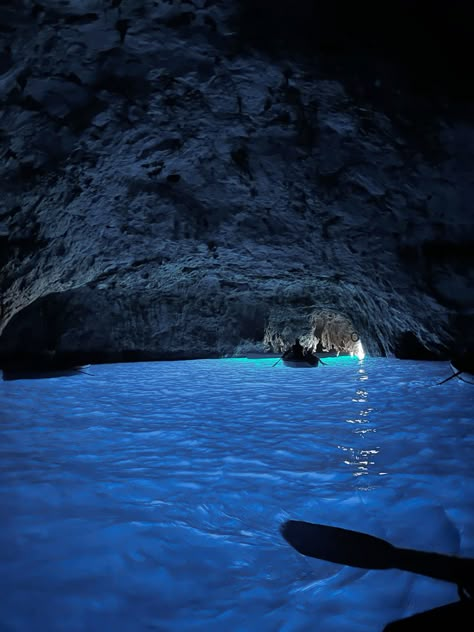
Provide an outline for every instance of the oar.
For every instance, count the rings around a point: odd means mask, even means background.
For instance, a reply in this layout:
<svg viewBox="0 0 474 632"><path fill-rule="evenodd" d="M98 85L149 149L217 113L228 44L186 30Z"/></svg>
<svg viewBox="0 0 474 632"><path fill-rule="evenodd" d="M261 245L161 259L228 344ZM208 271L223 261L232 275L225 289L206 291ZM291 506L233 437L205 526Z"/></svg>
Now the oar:
<svg viewBox="0 0 474 632"><path fill-rule="evenodd" d="M282 357L281 357L270 367L272 368L278 364L282 359Z"/></svg>
<svg viewBox="0 0 474 632"><path fill-rule="evenodd" d="M437 384L440 385L441 385L454 378L455 377L459 376L460 374L464 372L465 371L457 371L452 375L442 381Z"/></svg>
<svg viewBox="0 0 474 632"><path fill-rule="evenodd" d="M474 580L474 558L462 558L441 554L395 547L388 542L372 535L336 527L293 520L289 520L282 525L281 532L286 541L301 554L335 563L368 569L399 569L454 583L466 588L471 596Z"/></svg>
<svg viewBox="0 0 474 632"><path fill-rule="evenodd" d="M78 372L82 374L85 374L90 376L94 376L94 374L92 374L82 369L78 369Z"/></svg>

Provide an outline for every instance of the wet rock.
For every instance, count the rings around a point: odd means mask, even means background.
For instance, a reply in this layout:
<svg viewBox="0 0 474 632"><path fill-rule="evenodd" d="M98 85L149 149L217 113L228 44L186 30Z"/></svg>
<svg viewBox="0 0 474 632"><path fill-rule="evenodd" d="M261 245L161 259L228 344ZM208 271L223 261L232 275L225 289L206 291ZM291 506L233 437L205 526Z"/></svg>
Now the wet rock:
<svg viewBox="0 0 474 632"><path fill-rule="evenodd" d="M0 354L26 348L88 354L89 359L189 357L230 355L244 349L281 351L297 332L309 345L345 343L348 329L355 330L369 353L421 358L442 357L454 337L465 334L474 309L472 270L473 116L467 109L412 93L388 60L352 57L350 48L334 53L309 51L280 31L279 20L288 15L287 34L313 16L309 2L299 14L282 3L252 3L264 22L238 23L236 2L157 3L153 2L62 2L43 0L34 12L26 1L16 10L1 8L1 45L6 52L0 77L0 181L2 186L0 280L4 299L0 329ZM249 25L277 37L278 46L249 37Z"/></svg>
<svg viewBox="0 0 474 632"><path fill-rule="evenodd" d="M30 78L25 87L24 96L45 111L51 116L63 119L72 113L85 107L90 103L92 96L90 92L82 86L72 82L60 79L48 78Z"/></svg>

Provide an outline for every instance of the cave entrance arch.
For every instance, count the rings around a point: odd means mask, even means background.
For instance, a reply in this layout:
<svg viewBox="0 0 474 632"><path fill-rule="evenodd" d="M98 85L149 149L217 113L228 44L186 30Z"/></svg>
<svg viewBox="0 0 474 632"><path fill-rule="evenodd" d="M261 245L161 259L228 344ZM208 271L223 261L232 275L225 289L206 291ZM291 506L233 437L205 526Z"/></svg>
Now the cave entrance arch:
<svg viewBox="0 0 474 632"><path fill-rule="evenodd" d="M332 309L320 308L313 308L305 313L285 314L279 313L272 315L266 328L264 339L264 344L267 350L273 353L283 353L292 345L297 337L300 339L301 344L309 350L319 355L348 356L355 356L361 359L366 356L359 333L348 316Z"/></svg>

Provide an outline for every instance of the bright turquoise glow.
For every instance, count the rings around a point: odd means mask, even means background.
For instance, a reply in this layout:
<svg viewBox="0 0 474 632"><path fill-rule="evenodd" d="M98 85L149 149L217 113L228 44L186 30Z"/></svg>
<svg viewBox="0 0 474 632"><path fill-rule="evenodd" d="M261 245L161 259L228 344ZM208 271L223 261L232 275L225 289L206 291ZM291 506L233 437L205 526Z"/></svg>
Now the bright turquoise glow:
<svg viewBox="0 0 474 632"><path fill-rule="evenodd" d="M237 358L224 358L220 361L226 362L241 363L251 363L264 366L275 364L279 359L279 357L255 358L239 357ZM335 364L353 363L359 361L356 356L335 356L333 357L323 357L321 358L324 363L331 364ZM289 368L280 362L276 366L282 365L283 368Z"/></svg>

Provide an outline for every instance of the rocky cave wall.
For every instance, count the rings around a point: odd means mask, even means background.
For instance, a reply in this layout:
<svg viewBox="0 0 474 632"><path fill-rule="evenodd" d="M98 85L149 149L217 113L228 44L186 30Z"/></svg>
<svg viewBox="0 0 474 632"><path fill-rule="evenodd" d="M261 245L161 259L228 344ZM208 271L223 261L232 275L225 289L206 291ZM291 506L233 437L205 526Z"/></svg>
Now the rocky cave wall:
<svg viewBox="0 0 474 632"><path fill-rule="evenodd" d="M420 358L448 357L449 350L470 338L474 304L473 259L474 129L470 96L449 74L425 85L414 83L392 51L374 51L355 43L330 47L327 42L344 41L332 14L298 44L299 22L283 29L289 5L269 14L268 3L202 0L182 1L17 0L3 2L0 11L0 154L0 357L49 349L91 360L209 357L267 350L278 352L298 334L316 342L314 323L322 313L333 313L349 321L370 354Z"/></svg>

